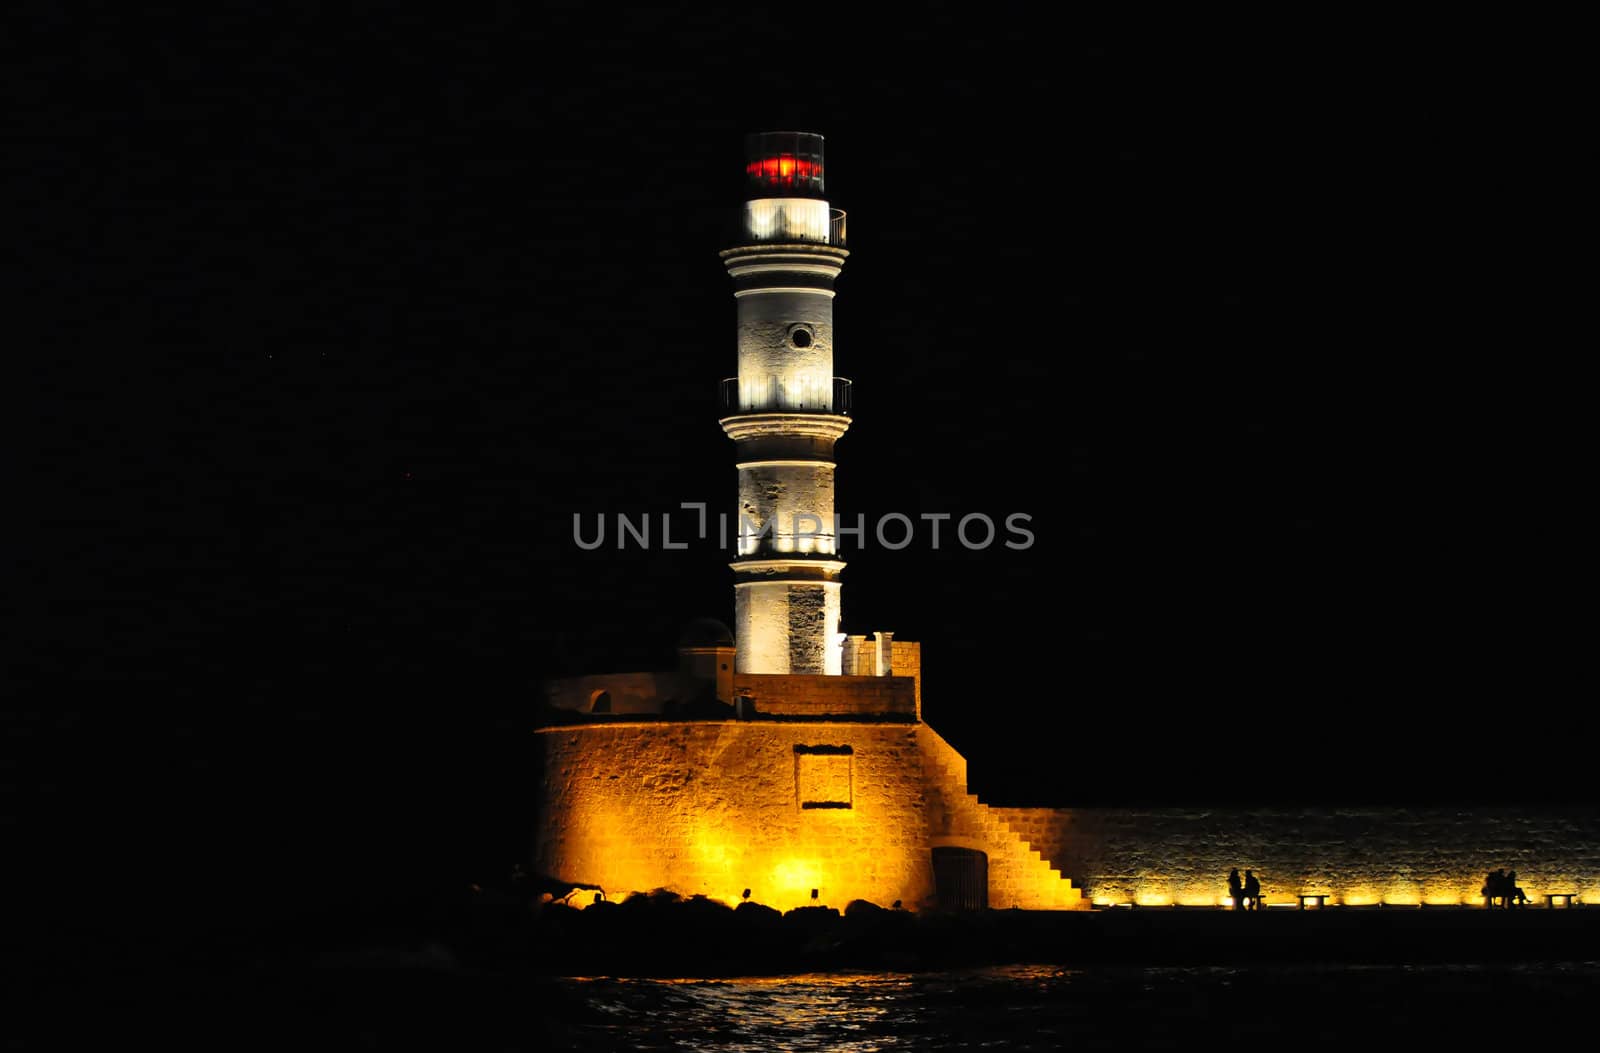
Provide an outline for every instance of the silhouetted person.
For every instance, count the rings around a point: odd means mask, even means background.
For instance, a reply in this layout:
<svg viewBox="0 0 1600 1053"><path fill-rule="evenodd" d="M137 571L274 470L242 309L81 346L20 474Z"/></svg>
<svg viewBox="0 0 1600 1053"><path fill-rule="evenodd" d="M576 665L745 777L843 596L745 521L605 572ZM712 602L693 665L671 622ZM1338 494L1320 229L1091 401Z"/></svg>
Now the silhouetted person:
<svg viewBox="0 0 1600 1053"><path fill-rule="evenodd" d="M1487 875L1482 894L1485 898L1487 908L1494 908L1499 900L1502 906L1509 906L1509 892L1506 886L1506 880L1507 876L1504 871L1498 869Z"/></svg>
<svg viewBox="0 0 1600 1053"><path fill-rule="evenodd" d="M1516 879L1516 873L1513 869L1506 875L1504 887L1508 909L1530 901L1522 888L1517 886Z"/></svg>
<svg viewBox="0 0 1600 1053"><path fill-rule="evenodd" d="M1234 909L1239 910L1243 909L1243 898L1242 885L1238 870L1234 868L1229 873L1227 880L1230 898Z"/></svg>
<svg viewBox="0 0 1600 1053"><path fill-rule="evenodd" d="M1252 870L1246 869L1243 887L1243 895L1249 903L1249 910L1260 910L1260 882L1253 874Z"/></svg>

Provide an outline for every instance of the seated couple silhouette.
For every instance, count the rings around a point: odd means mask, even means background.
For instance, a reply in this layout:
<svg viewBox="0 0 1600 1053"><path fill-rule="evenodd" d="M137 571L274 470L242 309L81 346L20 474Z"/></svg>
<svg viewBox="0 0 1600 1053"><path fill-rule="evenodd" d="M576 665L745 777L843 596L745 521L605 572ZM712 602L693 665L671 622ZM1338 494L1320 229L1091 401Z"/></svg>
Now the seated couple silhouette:
<svg viewBox="0 0 1600 1053"><path fill-rule="evenodd" d="M1242 881L1236 868L1231 870L1228 876L1229 897L1235 910L1259 910L1261 905L1260 882L1249 868Z"/></svg>

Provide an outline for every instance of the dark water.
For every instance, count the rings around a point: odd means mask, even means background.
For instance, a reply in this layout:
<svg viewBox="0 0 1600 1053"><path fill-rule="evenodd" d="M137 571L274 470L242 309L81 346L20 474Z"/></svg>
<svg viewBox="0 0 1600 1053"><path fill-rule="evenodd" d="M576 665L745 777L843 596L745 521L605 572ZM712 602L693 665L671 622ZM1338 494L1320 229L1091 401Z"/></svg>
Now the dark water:
<svg viewBox="0 0 1600 1053"><path fill-rule="evenodd" d="M1444 1041L1526 1046L1550 1044L1566 1030L1585 1048L1600 1024L1600 962L1502 967L1443 966L1090 969L1020 966L919 974L811 975L723 980L570 979L557 982L544 1048L577 1049L778 1051L1001 1050L1208 1048L1223 1040L1259 1049L1390 1047L1399 1041L1425 1048Z"/></svg>

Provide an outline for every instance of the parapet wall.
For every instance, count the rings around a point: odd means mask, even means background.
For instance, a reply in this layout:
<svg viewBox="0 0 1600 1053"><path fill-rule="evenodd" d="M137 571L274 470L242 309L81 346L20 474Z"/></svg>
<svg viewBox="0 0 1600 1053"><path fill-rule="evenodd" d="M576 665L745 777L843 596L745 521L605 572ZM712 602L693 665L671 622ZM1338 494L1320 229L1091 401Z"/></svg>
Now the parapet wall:
<svg viewBox="0 0 1600 1053"><path fill-rule="evenodd" d="M607 712L617 714L639 714L660 713L666 700L692 698L698 686L692 679L676 672L642 672L580 676L549 681L546 685L545 702L554 708L579 712L592 712L597 697L604 697Z"/></svg>
<svg viewBox="0 0 1600 1053"><path fill-rule="evenodd" d="M997 808L992 810L1099 903L1214 904L1224 897L1228 869L1254 869L1268 902L1290 900L1302 893L1327 893L1343 904L1478 904L1485 874L1496 868L1516 869L1520 886L1538 902L1546 892L1577 892L1586 902L1600 904L1600 818L1593 810L1464 808L1237 809L1073 809Z"/></svg>
<svg viewBox="0 0 1600 1053"><path fill-rule="evenodd" d="M733 686L734 696L751 699L758 713L784 715L827 716L895 714L913 720L916 711L915 680L892 676L841 676L798 674L757 674L735 673Z"/></svg>
<svg viewBox="0 0 1600 1053"><path fill-rule="evenodd" d="M893 676L909 678L913 681L915 711L917 718L921 720L921 642L893 640L891 648Z"/></svg>

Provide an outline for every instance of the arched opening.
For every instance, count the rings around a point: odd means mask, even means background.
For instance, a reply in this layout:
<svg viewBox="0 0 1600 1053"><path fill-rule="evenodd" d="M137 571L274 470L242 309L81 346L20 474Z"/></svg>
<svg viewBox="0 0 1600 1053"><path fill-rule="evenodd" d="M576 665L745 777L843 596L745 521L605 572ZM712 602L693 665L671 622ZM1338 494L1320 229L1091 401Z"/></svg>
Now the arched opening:
<svg viewBox="0 0 1600 1053"><path fill-rule="evenodd" d="M612 700L608 690L598 690L591 693L589 712L594 713L611 713Z"/></svg>
<svg viewBox="0 0 1600 1053"><path fill-rule="evenodd" d="M954 847L933 847L932 852L936 898L939 909L958 910L978 910L988 908L987 871L987 857L984 852L973 849Z"/></svg>

